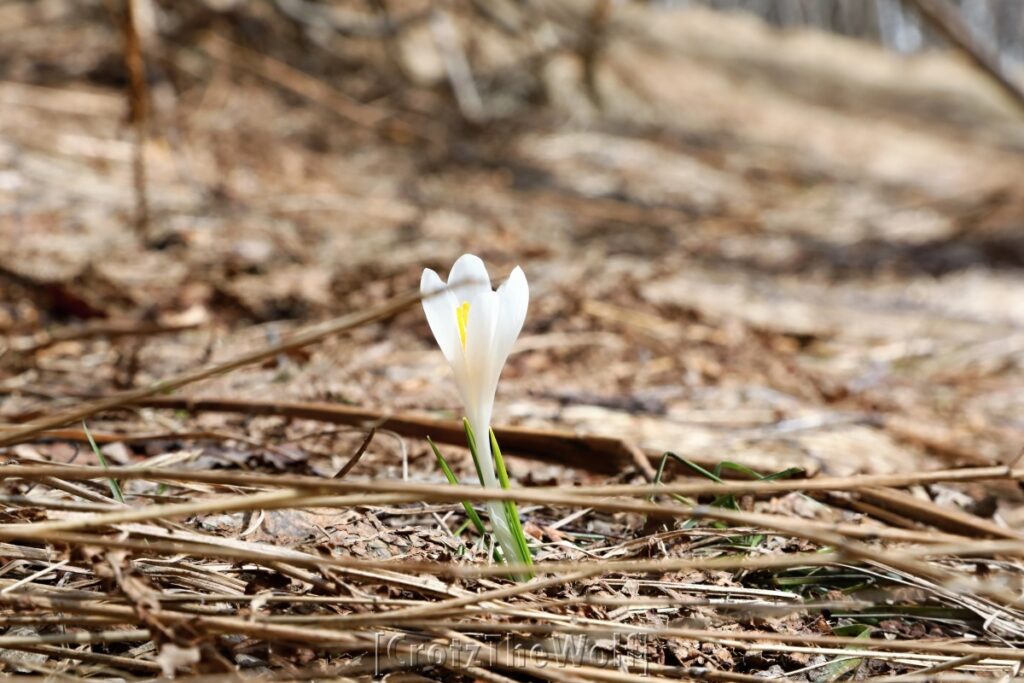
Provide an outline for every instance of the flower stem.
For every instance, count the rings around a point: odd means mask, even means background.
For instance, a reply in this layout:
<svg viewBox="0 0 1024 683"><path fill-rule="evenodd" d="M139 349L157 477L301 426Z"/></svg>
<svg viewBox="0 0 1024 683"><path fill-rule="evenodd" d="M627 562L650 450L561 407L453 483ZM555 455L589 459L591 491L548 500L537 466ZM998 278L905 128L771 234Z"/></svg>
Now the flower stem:
<svg viewBox="0 0 1024 683"><path fill-rule="evenodd" d="M515 500L488 502L488 508L494 532L506 563L532 566L532 556L519 517ZM504 461L493 430L489 430L491 448L500 485L503 490L509 490L511 487ZM482 473L482 468L474 432L467 418L463 418L463 424L469 446L481 485L486 486ZM533 577L532 571L515 576L519 579L527 580Z"/></svg>
<svg viewBox="0 0 1024 683"><path fill-rule="evenodd" d="M507 524L511 531L518 550L518 562L525 565L532 566L532 555L521 524L515 500L505 500L504 505ZM490 439L500 483L504 490L509 490L511 486L501 451L493 430L489 430ZM526 579L532 578L533 574L531 572L525 575Z"/></svg>

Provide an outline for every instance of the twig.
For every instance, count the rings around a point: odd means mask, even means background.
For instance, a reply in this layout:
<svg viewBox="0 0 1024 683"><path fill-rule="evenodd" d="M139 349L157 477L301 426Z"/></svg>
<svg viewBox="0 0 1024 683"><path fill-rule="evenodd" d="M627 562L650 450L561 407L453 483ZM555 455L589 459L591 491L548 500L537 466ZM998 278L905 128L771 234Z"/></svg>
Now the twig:
<svg viewBox="0 0 1024 683"><path fill-rule="evenodd" d="M383 122L388 121L391 128L402 135L419 139L432 139L417 128L395 117L393 113L354 100L307 74L271 57L232 43L220 36L213 34L203 43L202 48L213 57L234 66L249 70L276 84L329 109L359 127L378 130Z"/></svg>
<svg viewBox="0 0 1024 683"><path fill-rule="evenodd" d="M852 645L863 648L874 643L853 637L750 631L724 631L657 625L634 625L615 622L600 622L596 625L559 622L558 624L486 623L475 622L425 623L428 628L449 628L475 630L486 632L554 632L592 634L634 633L715 642L752 643L749 648L757 651L769 642L843 647ZM248 619L159 610L153 614L166 624L190 623L217 633L232 633L303 643L319 648L348 643L373 645L374 641L368 634L353 633L348 627L339 629L313 628L253 621ZM866 656L879 656L898 653L918 653L960 656L976 656L1013 661L1024 661L1024 651L1016 648L973 645L930 640L887 640L879 642L879 650L867 649L859 650ZM50 611L69 611L118 618L131 617L134 613L132 607L79 602L60 598L37 596L0 596L0 604L29 606ZM82 642L103 642L105 638L133 639L147 631L114 631L106 634L71 634L52 638L80 638ZM45 636L0 636L0 647L7 642L33 644ZM840 654L855 654L852 650Z"/></svg>
<svg viewBox="0 0 1024 683"><path fill-rule="evenodd" d="M347 330L378 320L390 317L410 306L421 299L419 292L410 292L395 297L376 307L364 312L353 313L302 329L279 343L237 357L231 360L158 381L145 388L123 392L94 402L90 402L10 431L0 436L0 446L7 446L24 441L45 431L85 419L97 413L137 403L142 400L163 393L168 393L187 385L274 357L282 353L313 344Z"/></svg>
<svg viewBox="0 0 1024 683"><path fill-rule="evenodd" d="M109 503L85 503L60 499L36 498L25 496L0 494L0 505L13 507L18 506L23 507L80 512L100 512L115 508Z"/></svg>
<svg viewBox="0 0 1024 683"><path fill-rule="evenodd" d="M976 468L909 475L865 475L858 477L797 480L674 483L657 485L612 485L601 487L535 487L505 490L461 485L456 491L448 484L409 483L393 481L350 481L299 475L193 470L184 471L149 467L114 467L108 468L46 464L0 466L0 479L16 478L43 480L53 477L79 481L115 477L119 479L249 486L276 489L286 487L324 494L398 494L441 502L457 502L465 497L481 500L514 500L521 502L557 505L593 506L597 509L673 515L672 508L691 514L694 508L613 500L611 496L647 497L668 494L689 496L735 494L776 495L793 492L857 490L882 484L903 485L949 481L958 482L1024 478L1024 471L1002 467ZM880 532L885 529L866 528L865 534ZM746 522L752 523L758 516L750 512Z"/></svg>
<svg viewBox="0 0 1024 683"><path fill-rule="evenodd" d="M717 495L725 494L771 496L795 492L838 491L856 491L880 487L903 487L938 483L991 481L1024 479L1024 468L1011 469L1005 466L993 466L897 474L867 475L765 481L729 481L718 482L703 480L665 483L657 485L613 485L573 487L572 496L582 495L646 497L673 494L686 496ZM297 475L270 475L255 473L220 471L179 471L154 468L109 468L110 475L100 468L62 465L41 462L37 464L9 465L0 468L0 478L15 477L39 480L49 477L59 477L71 480L86 480L114 476L126 479L141 479L265 487L285 486L318 491L343 493L371 491L385 493L401 492L428 496L436 492L447 490L447 486L380 481L354 483ZM529 495L565 492L561 487L530 487ZM520 429L494 429L500 439L518 434ZM317 419L312 411L308 413L280 413L290 416ZM500 493L487 489L491 496L515 496L515 493ZM486 490L475 487L464 487L470 495ZM327 408L336 408L325 404L291 404ZM178 405L179 399L172 399L171 405L163 404L166 408ZM187 407L190 401L180 399L182 407ZM267 414L255 409L251 414ZM518 449L518 453L529 454L525 449ZM552 448L558 448L558 442L552 442ZM573 435L575 439L589 440ZM101 498L98 502L110 502Z"/></svg>
<svg viewBox="0 0 1024 683"><path fill-rule="evenodd" d="M211 440L216 441L234 441L256 449L269 451L289 459L294 458L293 454L278 446L261 442L236 433L216 431L193 431L123 434L112 432L95 432L90 430L93 439L97 444L128 443L143 443L157 441L170 441L174 442ZM84 430L78 429L56 429L48 430L40 436L40 440L51 440L89 443L89 439ZM15 428L15 426L0 424L0 434Z"/></svg>
<svg viewBox="0 0 1024 683"><path fill-rule="evenodd" d="M450 84L460 111L466 120L476 123L483 122L485 113L484 106L475 84L469 62L463 49L458 31L449 14L436 5L432 11L430 24L435 44L443 59Z"/></svg>
<svg viewBox="0 0 1024 683"><path fill-rule="evenodd" d="M139 26L141 19L140 4L141 0L124 0L122 27L124 39L124 56L125 66L129 76L128 83L129 121L133 129L133 157L132 161L133 183L136 203L134 220L137 231L142 238L147 237L149 214L146 181L146 162L145 158L146 128L149 96L146 83L145 64Z"/></svg>
<svg viewBox="0 0 1024 683"><path fill-rule="evenodd" d="M600 636L621 635L631 633L727 644L749 651L768 651L779 646L774 643L845 647L854 646L859 649L834 650L823 648L813 652L866 657L897 657L901 655L911 659L934 660L944 656L975 656L1011 661L1024 661L1024 650L1010 647L979 646L935 640L891 640L873 641L855 637L783 633L759 631L728 631L670 626L625 624L620 622L605 622L592 625L584 623L502 623L426 621L419 623L405 624L409 627L457 629L485 633L503 633L514 632L543 634L554 633ZM876 641L879 649L869 649Z"/></svg>
<svg viewBox="0 0 1024 683"><path fill-rule="evenodd" d="M983 658L978 655L968 655L959 658L922 669L900 676L883 677L874 680L889 681L904 681L909 677L924 676L928 676L945 671L947 671L978 662Z"/></svg>
<svg viewBox="0 0 1024 683"><path fill-rule="evenodd" d="M952 46L961 51L969 60L978 69L1009 97L1021 113L1024 113L1024 88L1005 73L999 62L998 55L975 39L970 30L956 11L943 0L904 0L910 2L918 11L922 18L950 42Z"/></svg>
<svg viewBox="0 0 1024 683"><path fill-rule="evenodd" d="M0 525L0 538L24 538L26 533L39 539L50 533L82 528L93 528L126 522L156 519L218 511L288 507L298 500L309 506L344 506L409 502L421 497L433 501L458 502L467 498L483 500L515 500L586 507L614 512L631 512L658 517L681 517L724 521L737 526L754 525L840 549L853 558L868 560L876 558L876 550L851 541L847 537L875 537L894 534L914 534L909 532L850 525L825 524L808 520L792 520L780 515L732 511L704 506L687 507L608 499L526 489L507 490L465 486L401 484L382 484L375 482L348 484L361 491L388 488L391 492L374 497L364 493L340 497L310 497L298 489L278 489L254 495L230 496L214 499L128 510L119 510L85 517L41 523ZM893 567L944 582L949 580L944 571L926 567L909 556L889 555L886 561ZM167 478L168 471L119 468L104 471L105 475L121 477L125 475L156 480ZM985 543L985 552L1024 553L1024 545L1019 540ZM969 544L958 539L956 544L945 549L949 553L963 552L981 554L980 544ZM0 470L0 475L26 472L25 466L10 466ZM344 487L345 481L324 480L321 486ZM197 479L212 473L195 472L184 476ZM50 471L54 468L38 467L34 470Z"/></svg>
<svg viewBox="0 0 1024 683"><path fill-rule="evenodd" d="M371 427L363 441L355 452L345 464L334 476L335 479L343 478L358 462L366 451L373 439L376 433L376 427Z"/></svg>
<svg viewBox="0 0 1024 683"><path fill-rule="evenodd" d="M157 672L163 670L159 664L144 659L94 652L90 650L79 650L51 645L20 645L10 648L28 652L45 654L58 661L72 660L138 671ZM69 677L69 680L79 681L82 679Z"/></svg>
<svg viewBox="0 0 1024 683"><path fill-rule="evenodd" d="M61 342L102 337L108 338L146 336L177 333L197 328L200 323L192 322L176 325L165 325L143 322L124 321L126 322L103 322L95 324L73 326L49 331L24 340L17 340L12 343L12 350L18 353L29 355Z"/></svg>
<svg viewBox="0 0 1024 683"><path fill-rule="evenodd" d="M0 590L0 594L6 594L14 591L24 585L29 584L38 579L66 565L70 560L66 559L54 564L50 565L7 586Z"/></svg>
<svg viewBox="0 0 1024 683"><path fill-rule="evenodd" d="M378 570L415 575L431 575L441 577L470 577L507 576L510 570L505 565L478 565L462 566L449 563L354 559L341 557L318 556L261 544L224 544L220 538L204 543L169 540L135 540L91 534L59 531L45 534L46 540L50 543L122 549L153 555L167 555L188 554L201 557L272 564L285 561L297 566L315 570L326 568L355 573ZM660 573L693 570L711 571L738 570L749 571L763 569L775 570L836 565L844 559L834 553L815 552L757 557L728 556L715 558L668 558L657 560L602 561L599 565L600 573ZM540 562L534 566L540 573L565 573L579 571L580 562ZM11 530L0 528L0 538L38 540L31 529ZM423 588L421 578L411 583Z"/></svg>
<svg viewBox="0 0 1024 683"><path fill-rule="evenodd" d="M888 511L951 533L977 538L1003 538L1024 540L1024 534L1018 530L1001 526L989 521L951 507L945 507L917 497L905 492L887 488L872 488L859 489L856 496Z"/></svg>
<svg viewBox="0 0 1024 683"><path fill-rule="evenodd" d="M85 644L127 642L134 642L148 640L150 635L148 630L140 629L133 630L116 630L96 632L81 632L43 635L39 634L17 636L5 635L0 636L0 648L38 645L47 644L69 644L74 643ZM2 595L0 599L0 604L17 605L21 603L31 604L38 601L32 596L16 596Z"/></svg>
<svg viewBox="0 0 1024 683"><path fill-rule="evenodd" d="M583 68L583 81L585 89L592 104L598 109L602 109L602 100L597 81L598 61L606 40L606 30L610 18L612 7L610 0L594 0L588 16L586 28L580 45L579 52Z"/></svg>

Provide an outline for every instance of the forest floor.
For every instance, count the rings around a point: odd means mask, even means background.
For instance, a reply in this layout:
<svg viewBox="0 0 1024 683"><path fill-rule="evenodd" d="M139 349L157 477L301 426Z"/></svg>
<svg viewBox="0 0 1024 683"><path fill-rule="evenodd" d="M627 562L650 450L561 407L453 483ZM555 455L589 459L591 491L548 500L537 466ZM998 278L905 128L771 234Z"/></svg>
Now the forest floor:
<svg viewBox="0 0 1024 683"><path fill-rule="evenodd" d="M12 3L0 6L0 277L2 493L0 497L0 664L6 673L133 680L163 675L313 680L406 671L436 679L607 681L671 678L828 680L954 671L962 677L1015 675L1024 641L1024 500L1014 467L1024 445L1024 128L1020 114L955 54L906 57L824 34L773 31L750 19L694 11L648 12L617 6L590 61L569 48L535 54L488 24L469 51L471 82L452 77L446 18L410 19L392 40L332 36L262 5L165 13L143 144L132 142L118 29L102 3ZM465 483L474 467L461 441L459 395L416 302L408 298L425 266L444 273L462 252L480 254L498 281L519 264L531 283L531 311L500 383L494 419L538 564L534 582L511 582L470 527L423 437L434 436ZM674 452L664 477L678 495L648 495L663 452ZM145 222L134 174L145 168ZM800 467L772 484L750 479Z"/></svg>

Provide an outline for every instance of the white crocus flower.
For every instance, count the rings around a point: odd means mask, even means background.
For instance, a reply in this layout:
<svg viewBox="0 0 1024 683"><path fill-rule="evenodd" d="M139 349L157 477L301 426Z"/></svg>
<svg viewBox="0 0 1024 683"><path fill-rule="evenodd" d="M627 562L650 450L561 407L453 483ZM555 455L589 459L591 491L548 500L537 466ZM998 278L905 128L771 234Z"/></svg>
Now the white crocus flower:
<svg viewBox="0 0 1024 683"><path fill-rule="evenodd" d="M457 259L450 272L447 286L432 269L425 269L421 279L421 292L424 296L423 305L430 328L451 368L475 439L482 483L485 487L500 487L492 457L489 430L499 376L524 323L529 299L527 280L521 268L516 267L497 291L492 290L486 267L478 256L466 254ZM514 542L500 502L494 501L487 506L494 530L507 558L515 558Z"/></svg>

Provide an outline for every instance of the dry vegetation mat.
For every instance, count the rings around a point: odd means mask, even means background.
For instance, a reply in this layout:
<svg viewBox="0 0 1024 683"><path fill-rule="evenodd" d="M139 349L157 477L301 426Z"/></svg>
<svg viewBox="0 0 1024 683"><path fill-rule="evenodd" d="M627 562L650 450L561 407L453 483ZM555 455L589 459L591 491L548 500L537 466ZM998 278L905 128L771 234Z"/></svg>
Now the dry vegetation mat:
<svg viewBox="0 0 1024 683"><path fill-rule="evenodd" d="M402 670L491 679L519 673L551 680L617 680L671 677L746 679L736 668L803 672L826 681L866 668L877 673L910 673L954 668L979 674L1012 671L1024 657L1010 643L1024 635L1017 558L1024 557L1024 537L1008 529L965 528L962 516L925 503L896 520L871 513L853 518L843 508L877 495L928 484L1014 480L1024 474L1009 467L967 468L916 474L832 478L770 477L727 463L750 480L726 480L677 455L664 458L654 483L501 489L345 477L381 425L370 427L365 440L334 478L204 468L199 451L170 452L130 466L110 466L85 425L80 433L95 451L99 465L53 464L17 451L0 472L6 487L0 549L8 562L0 579L3 660L13 668L48 674L141 676L199 671L248 678L270 671L302 680L375 675ZM82 404L3 432L4 443L76 438L69 430L45 431L77 419L131 406L151 393L206 378L321 339L305 330L281 344L136 391ZM524 505L537 560L532 568L493 563L494 543L468 526L460 501L515 500ZM700 476L663 483L668 462ZM232 436L167 434L153 440L227 439ZM387 304L361 317L364 324L397 305ZM535 573L531 580L510 580L525 568Z"/></svg>
<svg viewBox="0 0 1024 683"><path fill-rule="evenodd" d="M1024 462L1024 240L1024 127L997 74L938 51L905 58L865 44L811 31L776 31L749 17L609 2L131 2L10 0L0 6L0 673L14 680L387 680L625 682L648 680L969 680L1016 676L1024 659ZM467 251L504 276L519 264L529 279L529 314L503 372L491 422L511 484L480 488L460 417L467 411L422 315L419 279L424 267L444 272ZM516 508L533 565L505 564L486 526L487 510ZM442 452L455 486L448 481L426 437Z"/></svg>

